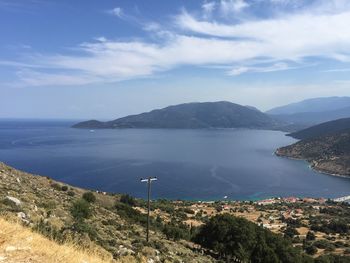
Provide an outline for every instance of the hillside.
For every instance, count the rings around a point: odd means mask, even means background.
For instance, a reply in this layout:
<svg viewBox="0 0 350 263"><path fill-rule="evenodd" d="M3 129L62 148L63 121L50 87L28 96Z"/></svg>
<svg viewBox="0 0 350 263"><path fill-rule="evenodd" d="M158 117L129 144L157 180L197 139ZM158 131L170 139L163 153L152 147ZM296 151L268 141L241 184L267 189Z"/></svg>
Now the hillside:
<svg viewBox="0 0 350 263"><path fill-rule="evenodd" d="M337 133L348 130L350 131L350 118L344 118L319 124L306 129L301 130L293 133L287 134L290 136L299 139L310 139L331 134Z"/></svg>
<svg viewBox="0 0 350 263"><path fill-rule="evenodd" d="M255 109L228 102L206 102L204 103L190 103L171 106L161 109L150 111L150 112L133 115L106 122L101 122L94 120L79 123L73 126L75 128L85 128L89 129L108 128L176 128L180 129L211 128L250 128L273 129L282 124L265 114Z"/></svg>
<svg viewBox="0 0 350 263"><path fill-rule="evenodd" d="M59 244L39 234L32 231L18 222L11 219L6 220L0 217L0 262L15 263L24 263L28 262L35 263L64 263L68 262L73 263L81 263L85 262L94 263L110 263L114 262L110 254L105 253L97 248L84 249L72 244ZM128 261L123 262L130 262L128 257Z"/></svg>
<svg viewBox="0 0 350 263"><path fill-rule="evenodd" d="M350 107L350 97L326 97L322 98L315 98L309 99L294 103L274 108L266 112L267 114L278 115L282 115L280 114L286 115L298 113L315 112L320 112L333 111L348 107Z"/></svg>
<svg viewBox="0 0 350 263"><path fill-rule="evenodd" d="M145 241L145 228L146 216L120 201L121 196L112 194L91 192L54 181L48 177L36 176L22 172L0 163L0 215L10 215L20 218L24 225L28 226L37 232L59 243L64 243L68 242L77 245L82 248L98 250L107 257L121 260L133 258L140 263L143 257L154 262L214 262L210 256L204 256L193 250L193 244L187 241L173 241L165 236L161 229L163 224L161 219L152 218L151 238L149 245ZM146 205L141 199L137 205L143 210ZM89 198L83 199L84 193L88 193ZM91 198L91 194L97 199Z"/></svg>
<svg viewBox="0 0 350 263"><path fill-rule="evenodd" d="M325 173L339 175L350 176L350 131L337 133L300 141L292 145L280 148L276 152L277 155L287 157L299 159L304 159L308 161L314 169ZM317 134L323 133L317 129L309 131L301 133L303 137L308 137L311 133L315 135L317 130Z"/></svg>

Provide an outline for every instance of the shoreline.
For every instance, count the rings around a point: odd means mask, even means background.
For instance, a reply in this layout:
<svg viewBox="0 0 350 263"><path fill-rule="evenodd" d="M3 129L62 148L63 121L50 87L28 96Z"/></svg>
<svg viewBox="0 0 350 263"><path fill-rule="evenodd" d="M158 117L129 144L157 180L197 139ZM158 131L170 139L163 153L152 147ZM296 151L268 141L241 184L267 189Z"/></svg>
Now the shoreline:
<svg viewBox="0 0 350 263"><path fill-rule="evenodd" d="M306 159L302 158L292 157L278 153L278 148L274 153L277 157L284 158L292 160L303 161L307 163L309 168L310 168L314 171L318 173L331 176L344 178L349 179L350 179L350 176L341 174L333 173L324 171L320 169L317 169L311 162L313 161L309 161Z"/></svg>

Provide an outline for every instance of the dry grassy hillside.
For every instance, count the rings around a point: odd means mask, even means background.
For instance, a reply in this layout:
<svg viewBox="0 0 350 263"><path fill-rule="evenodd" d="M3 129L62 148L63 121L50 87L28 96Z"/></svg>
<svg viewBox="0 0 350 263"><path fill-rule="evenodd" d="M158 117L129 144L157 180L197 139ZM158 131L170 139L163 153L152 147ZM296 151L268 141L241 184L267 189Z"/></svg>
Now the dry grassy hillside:
<svg viewBox="0 0 350 263"><path fill-rule="evenodd" d="M55 242L48 239L39 234L34 232L18 223L12 220L5 220L4 218L0 218L0 262L13 263L37 263L35 262L57 263L61 262L64 263L68 262L75 263L105 263L114 262L110 253L98 247L92 247L88 250L84 250L73 243L60 245ZM127 263L131 261L123 261Z"/></svg>

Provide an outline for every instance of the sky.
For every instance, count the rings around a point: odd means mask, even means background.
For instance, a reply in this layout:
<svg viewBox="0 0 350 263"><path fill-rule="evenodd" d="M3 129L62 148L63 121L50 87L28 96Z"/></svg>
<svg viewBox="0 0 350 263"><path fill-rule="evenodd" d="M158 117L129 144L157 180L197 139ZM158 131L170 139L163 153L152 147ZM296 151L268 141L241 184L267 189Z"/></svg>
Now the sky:
<svg viewBox="0 0 350 263"><path fill-rule="evenodd" d="M111 119L180 103L224 100L244 105L251 105L263 110L312 97L341 96L350 96L350 0L173 0L169 1L157 0L0 0L0 118L22 118Z"/></svg>

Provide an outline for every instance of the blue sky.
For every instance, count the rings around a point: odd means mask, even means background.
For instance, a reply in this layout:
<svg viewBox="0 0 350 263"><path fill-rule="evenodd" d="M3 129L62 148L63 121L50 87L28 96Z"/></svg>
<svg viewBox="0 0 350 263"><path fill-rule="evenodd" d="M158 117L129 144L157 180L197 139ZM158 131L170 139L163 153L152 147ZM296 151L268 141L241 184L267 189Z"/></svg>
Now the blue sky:
<svg viewBox="0 0 350 263"><path fill-rule="evenodd" d="M350 96L350 0L236 0L200 1L184 0L180 1L148 0L131 1L103 0L0 0L0 89L2 100L0 107L0 118L90 118L109 119L184 102L226 100L245 105L253 105L262 110L311 97L332 96Z"/></svg>

